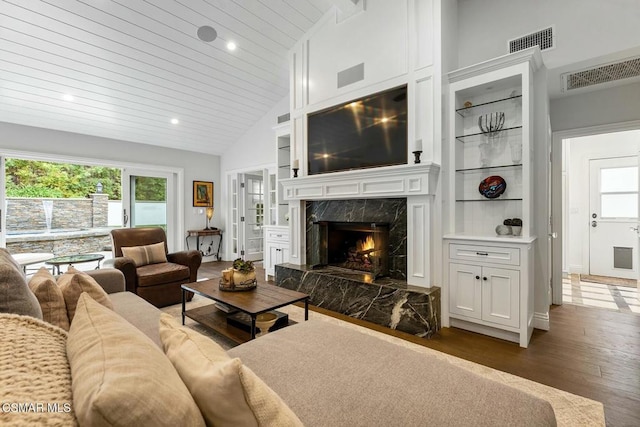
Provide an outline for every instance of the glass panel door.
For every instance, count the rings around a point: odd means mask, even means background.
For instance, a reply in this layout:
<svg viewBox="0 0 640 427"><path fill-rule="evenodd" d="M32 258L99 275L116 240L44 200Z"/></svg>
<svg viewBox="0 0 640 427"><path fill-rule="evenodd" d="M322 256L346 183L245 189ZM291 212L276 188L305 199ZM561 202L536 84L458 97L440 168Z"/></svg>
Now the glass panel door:
<svg viewBox="0 0 640 427"><path fill-rule="evenodd" d="M637 235L632 231L638 220L638 169L636 156L605 159L590 159L590 197L589 274L593 275L617 277L631 279L637 278L638 268L635 260L638 249Z"/></svg>
<svg viewBox="0 0 640 427"><path fill-rule="evenodd" d="M6 195L5 188L6 190L5 181L5 157L0 155L0 247L6 248L6 214L7 208Z"/></svg>
<svg viewBox="0 0 640 427"><path fill-rule="evenodd" d="M123 169L123 193L122 210L123 226L132 228L145 227L160 227L164 229L167 236L167 242L170 251L177 250L173 220L175 213L173 208L175 199L173 174L168 173L129 169Z"/></svg>
<svg viewBox="0 0 640 427"><path fill-rule="evenodd" d="M245 254L244 259L253 261L263 259L263 229L265 212L264 209L264 182L263 175L251 174L245 174L244 189L244 199L245 203L244 220Z"/></svg>

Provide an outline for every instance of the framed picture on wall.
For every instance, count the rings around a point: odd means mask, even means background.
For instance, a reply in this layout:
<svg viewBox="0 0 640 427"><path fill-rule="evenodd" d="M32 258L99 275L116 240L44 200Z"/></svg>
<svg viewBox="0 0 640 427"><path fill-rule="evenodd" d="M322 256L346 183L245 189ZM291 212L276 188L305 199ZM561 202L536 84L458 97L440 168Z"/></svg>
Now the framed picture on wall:
<svg viewBox="0 0 640 427"><path fill-rule="evenodd" d="M213 182L199 181L193 181L193 207L208 207L213 206L213 186L214 188Z"/></svg>

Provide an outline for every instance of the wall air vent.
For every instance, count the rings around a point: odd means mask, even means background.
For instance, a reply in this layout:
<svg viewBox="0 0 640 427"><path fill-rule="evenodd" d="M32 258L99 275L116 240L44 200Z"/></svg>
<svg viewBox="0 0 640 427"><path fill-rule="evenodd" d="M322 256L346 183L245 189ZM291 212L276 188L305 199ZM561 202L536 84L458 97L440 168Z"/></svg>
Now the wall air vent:
<svg viewBox="0 0 640 427"><path fill-rule="evenodd" d="M277 117L277 123L279 124L287 122L290 120L290 113L286 113Z"/></svg>
<svg viewBox="0 0 640 427"><path fill-rule="evenodd" d="M549 50L555 47L554 32L554 26L547 27L548 28L510 40L508 42L509 53L513 53L535 46L539 46L541 51Z"/></svg>
<svg viewBox="0 0 640 427"><path fill-rule="evenodd" d="M564 90L571 90L614 81L635 77L640 77L640 57L618 62L599 66L582 71L564 74L562 77Z"/></svg>

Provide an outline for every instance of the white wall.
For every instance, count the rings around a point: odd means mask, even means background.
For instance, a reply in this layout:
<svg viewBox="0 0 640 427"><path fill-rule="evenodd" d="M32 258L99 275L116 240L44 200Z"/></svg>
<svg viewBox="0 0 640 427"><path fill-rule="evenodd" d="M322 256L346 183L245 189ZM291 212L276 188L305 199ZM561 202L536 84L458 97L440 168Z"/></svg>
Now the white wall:
<svg viewBox="0 0 640 427"><path fill-rule="evenodd" d="M176 149L172 149L124 141L91 136L0 122L0 155L3 149L7 150L92 159L147 165L153 165L184 169L184 229L203 229L205 222L205 215L197 215L192 206L192 181L197 180L214 181L214 202L216 207L222 206L220 187L220 157ZM222 224L217 216L211 224L222 228ZM178 239L178 249L184 246L184 239ZM181 142L176 141L176 147Z"/></svg>
<svg viewBox="0 0 640 427"><path fill-rule="evenodd" d="M544 28L554 24L557 38L556 48L542 53L545 65L550 69L619 51L638 47L638 22L640 22L640 8L636 0L619 0L615 1L587 0L458 0L459 40L458 62L461 67L484 61L508 53L507 41Z"/></svg>
<svg viewBox="0 0 640 427"><path fill-rule="evenodd" d="M589 268L588 262L589 256L589 161L592 159L628 156L636 156L640 147L640 131L628 131L567 139L563 142L567 146L568 156L567 161L563 162L568 170L562 172L567 176L565 199L567 200L564 216L567 229L564 229L566 254L565 264L569 273L576 273L589 274Z"/></svg>
<svg viewBox="0 0 640 427"><path fill-rule="evenodd" d="M559 98L551 100L551 124L553 132L623 122L640 120L640 82L576 95Z"/></svg>

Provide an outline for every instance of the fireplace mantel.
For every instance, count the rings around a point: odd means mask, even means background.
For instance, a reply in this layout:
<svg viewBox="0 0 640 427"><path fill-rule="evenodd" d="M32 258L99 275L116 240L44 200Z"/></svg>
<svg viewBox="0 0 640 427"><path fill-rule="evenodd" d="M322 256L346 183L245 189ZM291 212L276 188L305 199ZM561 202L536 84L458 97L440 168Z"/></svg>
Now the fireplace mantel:
<svg viewBox="0 0 640 427"><path fill-rule="evenodd" d="M283 196L285 200L324 200L337 199L398 197L434 195L440 166L436 164L429 162L419 164L394 166L346 171L299 177L279 180L284 190Z"/></svg>
<svg viewBox="0 0 640 427"><path fill-rule="evenodd" d="M406 275L408 284L427 288L432 286L431 267L432 260L431 247L434 243L430 240L431 230L431 218L436 186L440 169L439 165L429 162L417 164L403 165L338 172L279 180L283 187L283 198L289 202L290 252L289 262L298 265L306 265L306 230L307 220L305 212L307 202L356 199L406 198L406 220L407 268Z"/></svg>

